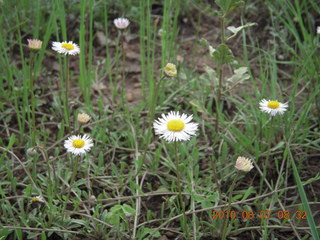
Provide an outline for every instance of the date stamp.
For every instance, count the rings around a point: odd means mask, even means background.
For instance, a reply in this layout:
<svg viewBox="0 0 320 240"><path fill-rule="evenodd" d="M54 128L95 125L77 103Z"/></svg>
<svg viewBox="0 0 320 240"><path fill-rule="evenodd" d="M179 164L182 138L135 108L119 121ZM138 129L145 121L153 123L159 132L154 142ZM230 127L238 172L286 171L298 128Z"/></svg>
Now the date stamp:
<svg viewBox="0 0 320 240"><path fill-rule="evenodd" d="M240 211L238 212L233 210L231 211L221 211L213 210L212 213L212 219L227 219L225 218L233 219L268 219L272 217L280 219L307 219L306 211L296 211L292 213L288 211L281 211L283 210L277 211L258 211L260 212L252 211Z"/></svg>

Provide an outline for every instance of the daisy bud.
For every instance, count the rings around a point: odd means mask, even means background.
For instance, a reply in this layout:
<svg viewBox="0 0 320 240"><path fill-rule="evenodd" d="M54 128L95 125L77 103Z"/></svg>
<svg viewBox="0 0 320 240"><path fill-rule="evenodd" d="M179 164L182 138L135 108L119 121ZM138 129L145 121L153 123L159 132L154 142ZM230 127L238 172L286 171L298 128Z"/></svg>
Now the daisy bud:
<svg viewBox="0 0 320 240"><path fill-rule="evenodd" d="M239 156L237 159L235 167L236 168L241 171L248 172L253 168L252 160L249 159L244 157Z"/></svg>
<svg viewBox="0 0 320 240"><path fill-rule="evenodd" d="M26 152L27 156L32 157L36 156L37 154L37 153L36 149L32 147L33 148L28 148Z"/></svg>
<svg viewBox="0 0 320 240"><path fill-rule="evenodd" d="M170 77L174 77L178 74L177 73L176 65L171 63L167 63L167 64L164 69L164 72L166 76Z"/></svg>
<svg viewBox="0 0 320 240"><path fill-rule="evenodd" d="M92 194L89 198L89 203L92 204L96 204L97 202L97 200L95 196L93 195Z"/></svg>
<svg viewBox="0 0 320 240"><path fill-rule="evenodd" d="M28 45L29 49L34 50L40 50L42 46L42 42L41 40L33 39L27 39L28 43Z"/></svg>
<svg viewBox="0 0 320 240"><path fill-rule="evenodd" d="M84 113L79 113L77 118L79 123L81 124L85 124L89 122L91 118L88 114Z"/></svg>
<svg viewBox="0 0 320 240"><path fill-rule="evenodd" d="M123 30L125 29L129 26L130 22L127 18L117 18L114 20L114 24L119 30Z"/></svg>

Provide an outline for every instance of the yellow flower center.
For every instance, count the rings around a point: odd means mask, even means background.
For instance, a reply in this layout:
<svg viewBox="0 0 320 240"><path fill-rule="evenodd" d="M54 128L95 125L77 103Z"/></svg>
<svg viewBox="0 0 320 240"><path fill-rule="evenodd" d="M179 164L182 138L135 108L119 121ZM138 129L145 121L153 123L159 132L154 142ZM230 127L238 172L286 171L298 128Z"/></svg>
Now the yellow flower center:
<svg viewBox="0 0 320 240"><path fill-rule="evenodd" d="M61 46L66 49L69 50L73 50L74 49L74 45L73 45L69 43L62 43L62 45Z"/></svg>
<svg viewBox="0 0 320 240"><path fill-rule="evenodd" d="M267 106L270 108L275 109L279 108L280 104L278 101L269 101Z"/></svg>
<svg viewBox="0 0 320 240"><path fill-rule="evenodd" d="M30 200L33 202L35 202L39 201L39 198L38 197L34 197Z"/></svg>
<svg viewBox="0 0 320 240"><path fill-rule="evenodd" d="M179 120L172 120L168 122L167 125L168 130L176 132L180 132L179 131L183 130L185 125L183 121Z"/></svg>
<svg viewBox="0 0 320 240"><path fill-rule="evenodd" d="M72 143L73 147L78 148L82 148L85 144L84 140L80 139L76 139L75 141L74 139Z"/></svg>

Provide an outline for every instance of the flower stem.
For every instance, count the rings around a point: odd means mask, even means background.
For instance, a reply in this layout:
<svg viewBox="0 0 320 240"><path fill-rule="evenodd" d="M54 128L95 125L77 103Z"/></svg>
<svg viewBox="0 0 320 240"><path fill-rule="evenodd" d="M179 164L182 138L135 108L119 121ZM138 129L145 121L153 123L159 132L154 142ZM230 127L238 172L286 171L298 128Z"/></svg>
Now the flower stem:
<svg viewBox="0 0 320 240"><path fill-rule="evenodd" d="M219 81L218 90L217 106L216 117L216 127L215 129L217 133L219 130L219 122L220 112L221 98L221 94L223 75L223 64L219 64L218 67L218 77ZM225 15L224 15L220 17L221 35L221 44L225 44ZM222 108L221 111L222 113Z"/></svg>
<svg viewBox="0 0 320 240"><path fill-rule="evenodd" d="M180 173L178 156L177 151L177 143L175 140L174 144L175 160L175 165L177 178L177 182L179 195L179 204L183 214L182 221L182 227L185 234L187 240L189 238L189 234L187 226L187 220L185 212L185 205L183 201L182 195L181 182L181 178Z"/></svg>
<svg viewBox="0 0 320 240"><path fill-rule="evenodd" d="M31 117L32 115L31 122L32 120L31 126L32 130L31 131L31 145L34 146L35 146L36 142L35 137L36 133L35 114L35 108L36 108L34 92L34 74L35 76L34 67L34 63L35 55L32 51L30 54L30 84L31 102Z"/></svg>
<svg viewBox="0 0 320 240"><path fill-rule="evenodd" d="M221 187L219 182L219 178L217 172L213 159L213 157L211 163L214 175L215 182L219 193L219 197L221 200L222 196Z"/></svg>
<svg viewBox="0 0 320 240"><path fill-rule="evenodd" d="M122 59L122 82L124 88L125 86L125 58L124 43L124 36L123 31L121 31L120 40L121 38L121 43Z"/></svg>
<svg viewBox="0 0 320 240"><path fill-rule="evenodd" d="M65 100L66 116L66 120L67 132L70 132L70 124L71 126L70 120L69 103L69 58L67 54L66 59L66 71L65 88Z"/></svg>
<svg viewBox="0 0 320 240"><path fill-rule="evenodd" d="M222 229L221 239L224 240L226 239L226 234L227 226L229 221L229 217L231 217L227 214L230 212L231 206L232 196L235 185L240 174L240 171L237 171L237 173L230 188L230 190L228 198L228 206L226 211L227 213L226 217L225 217Z"/></svg>
<svg viewBox="0 0 320 240"><path fill-rule="evenodd" d="M150 106L149 114L148 118L149 124L148 122L147 136L145 146L146 146L145 149L142 160L145 162L146 153L151 140L152 126L153 120L154 122L155 111L155 107L157 102L159 89L161 82L165 77L164 75L159 81L160 82L155 82L155 85L152 92Z"/></svg>
<svg viewBox="0 0 320 240"><path fill-rule="evenodd" d="M121 47L122 63L122 79L120 81L120 88L121 104L124 108L125 107L126 99L126 90L125 73L125 64L126 60L125 59L124 42L124 34L122 29L120 32L120 43Z"/></svg>

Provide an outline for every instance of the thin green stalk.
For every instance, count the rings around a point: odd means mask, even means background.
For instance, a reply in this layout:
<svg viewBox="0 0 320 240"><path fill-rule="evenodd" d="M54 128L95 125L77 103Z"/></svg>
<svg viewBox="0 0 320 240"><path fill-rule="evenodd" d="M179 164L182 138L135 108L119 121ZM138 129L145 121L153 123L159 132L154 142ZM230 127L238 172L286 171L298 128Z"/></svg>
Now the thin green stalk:
<svg viewBox="0 0 320 240"><path fill-rule="evenodd" d="M141 86L143 90L143 99L145 103L146 101L146 77L145 60L145 56L146 52L145 47L146 44L145 43L146 21L145 19L147 15L146 16L146 11L148 11L145 6L145 0L141 0L139 1L140 15L139 36L140 48L140 54L141 74Z"/></svg>
<svg viewBox="0 0 320 240"><path fill-rule="evenodd" d="M223 64L219 64L218 67L218 77L219 81L218 90L218 95L217 102L216 107L217 105L216 114L216 132L220 131L219 130L219 125L220 109L221 107L221 112L222 114L221 101L222 88L223 72ZM224 15L220 17L221 35L221 44L225 44L225 15Z"/></svg>
<svg viewBox="0 0 320 240"><path fill-rule="evenodd" d="M85 15L86 10L87 2L86 0L81 0L80 3L80 20L79 39L79 43L80 49L81 49L79 58L80 62L80 72L79 81L80 87L84 96L86 97L86 86L87 70L86 72L87 67L86 58L85 59L86 53L86 46L88 45L86 39L86 28L85 19L86 13Z"/></svg>
<svg viewBox="0 0 320 240"><path fill-rule="evenodd" d="M115 96L114 91L114 87L112 71L111 62L111 58L109 48L109 36L108 19L108 9L107 4L104 4L104 23L105 27L106 43L106 70L108 74L109 82L109 87L111 90L112 99L113 101L115 100L114 97Z"/></svg>
<svg viewBox="0 0 320 240"><path fill-rule="evenodd" d="M182 210L183 216L181 223L182 221L182 227L185 235L187 239L189 238L189 234L187 226L187 220L185 210L185 205L183 201L182 194L181 183L181 179L179 165L178 152L177 147L177 143L175 140L174 144L175 160L175 165L177 177L177 184L179 195L179 200L180 210Z"/></svg>
<svg viewBox="0 0 320 240"><path fill-rule="evenodd" d="M269 144L267 154L266 160L264 161L263 168L263 177L261 178L260 185L260 191L259 193L261 194L263 190L263 180L266 176L267 172L267 169L269 164L271 153L272 144L274 143L274 139L276 139L276 136L275 138L274 134L276 131L274 129L274 118L273 116L269 116L271 117L269 125L270 129L271 130L267 131L269 134L266 140Z"/></svg>
<svg viewBox="0 0 320 240"><path fill-rule="evenodd" d="M224 240L226 239L226 234L227 226L229 221L229 217L228 213L230 213L232 198L233 191L236 184L238 178L240 174L240 171L237 171L237 173L230 188L228 203L227 212L226 210L227 214L226 217L225 217L222 229L221 239Z"/></svg>
<svg viewBox="0 0 320 240"><path fill-rule="evenodd" d="M124 88L125 86L125 58L124 43L124 34L122 30L120 33L120 36L121 47L122 55L122 84Z"/></svg>
<svg viewBox="0 0 320 240"><path fill-rule="evenodd" d="M218 77L219 81L218 90L218 95L216 107L216 122L215 127L216 132L220 131L219 130L219 121L220 113L221 97L221 93L223 74L223 68L222 64L219 64L218 67Z"/></svg>
<svg viewBox="0 0 320 240"><path fill-rule="evenodd" d="M215 166L213 156L212 158L211 165L213 170L215 182L219 193L219 198L222 199L222 197L221 186L220 186L218 174Z"/></svg>
<svg viewBox="0 0 320 240"><path fill-rule="evenodd" d="M290 150L289 143L287 143L287 147L292 166L293 170L293 175L297 185L299 193L300 198L302 202L302 205L305 212L306 210L308 224L310 228L313 239L319 239L319 235L313 216L312 212L309 205L307 196L304 189L303 185L300 178L298 170L296 166L295 161L292 154Z"/></svg>
<svg viewBox="0 0 320 240"><path fill-rule="evenodd" d="M31 146L35 146L36 142L35 137L36 132L35 115L36 108L34 92L34 73L35 75L34 67L34 63L35 55L32 50L30 54L30 86L31 104Z"/></svg>
<svg viewBox="0 0 320 240"><path fill-rule="evenodd" d="M48 204L49 208L48 215L48 225L50 226L52 222L53 218L53 211L51 210L52 206L52 199L54 199L54 195L56 195L56 189L53 184L51 176L51 171L53 171L54 179L56 179L56 177L54 169L50 164L48 155L47 151L43 148L39 146L37 146L37 148L41 153L47 164L48 180L48 188L47 186L48 192L47 190L48 198Z"/></svg>
<svg viewBox="0 0 320 240"><path fill-rule="evenodd" d="M197 218L195 212L196 209L195 204L195 200L193 195L191 195L191 205L193 213L192 215L193 229L193 234L194 240L197 240L197 235L198 237L197 230ZM195 189L194 174L194 170L193 165L194 167L194 159L193 157L191 161L191 165L192 167L189 169L191 170L190 174L191 182L191 187L192 193L196 193Z"/></svg>
<svg viewBox="0 0 320 240"><path fill-rule="evenodd" d="M125 95L126 97L125 78L125 60L124 43L124 30L120 30L119 41L121 46L122 64L122 78L120 82L120 88L121 104L124 108L126 105L125 103L126 99Z"/></svg>
<svg viewBox="0 0 320 240"><path fill-rule="evenodd" d="M159 89L161 82L165 77L164 75L159 81L160 82L155 82L155 85L153 90L151 99L150 108L148 119L147 137L146 138L145 147L142 159L143 159L143 162L145 162L146 153L151 140L152 126L154 119L155 115L155 111L156 105L158 99L158 95Z"/></svg>
<svg viewBox="0 0 320 240"><path fill-rule="evenodd" d="M93 58L93 20L94 12L93 10L94 2L93 0L89 0L89 9L88 7L89 15L89 31L88 58L87 63L88 61L87 73L85 89L86 89L85 99L87 106L89 105L90 107L91 103L90 98L91 80L91 73Z"/></svg>
<svg viewBox="0 0 320 240"><path fill-rule="evenodd" d="M66 118L66 122L67 132L70 132L70 124L71 126L70 119L69 102L69 57L67 54L66 58L66 62L65 60L66 65L65 70L66 70L65 85L65 102Z"/></svg>

